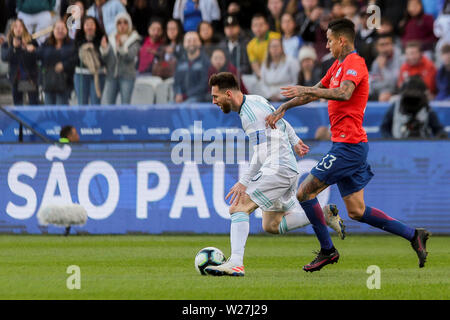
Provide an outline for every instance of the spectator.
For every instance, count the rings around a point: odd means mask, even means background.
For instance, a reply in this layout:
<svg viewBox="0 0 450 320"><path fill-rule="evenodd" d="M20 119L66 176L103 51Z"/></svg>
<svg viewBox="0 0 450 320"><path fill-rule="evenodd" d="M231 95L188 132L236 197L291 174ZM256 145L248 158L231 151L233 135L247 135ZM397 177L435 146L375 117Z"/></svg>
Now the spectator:
<svg viewBox="0 0 450 320"><path fill-rule="evenodd" d="M239 74L235 66L231 62L227 61L226 54L224 50L220 48L216 48L213 52L211 58L211 64L208 70L208 79L214 74L222 72L229 72L235 75L239 81L241 90L244 94L248 94L248 91Z"/></svg>
<svg viewBox="0 0 450 320"><path fill-rule="evenodd" d="M441 52L441 47L442 49L443 44L450 43L450 0L447 0L442 10L434 22L434 33L437 38L439 38L438 43L437 41L435 52ZM437 64L439 67L441 63L439 55L436 55Z"/></svg>
<svg viewBox="0 0 450 320"><path fill-rule="evenodd" d="M297 83L298 85L311 87L316 85L320 81L322 77L322 71L320 65L317 64L317 56L315 51L312 46L303 46L299 52L298 58L300 70Z"/></svg>
<svg viewBox="0 0 450 320"><path fill-rule="evenodd" d="M213 51L218 44L219 41L214 33L214 29L210 22L202 21L198 26L198 31L197 31L200 37L202 44L203 49L209 59L211 56Z"/></svg>
<svg viewBox="0 0 450 320"><path fill-rule="evenodd" d="M419 76L413 76L403 85L400 96L394 102L385 115L380 128L383 137L388 138L400 139L413 138L433 138L431 137L444 138L447 136L435 112L430 107L426 93L427 88L422 80Z"/></svg>
<svg viewBox="0 0 450 320"><path fill-rule="evenodd" d="M399 89L408 77L415 75L420 75L425 83L431 94L436 94L436 69L432 61L423 55L421 49L421 44L418 42L411 42L406 45L405 53L405 57L406 61L401 66L397 85Z"/></svg>
<svg viewBox="0 0 450 320"><path fill-rule="evenodd" d="M226 11L226 17L233 16L235 17L238 22L241 29L242 30L249 30L250 26L249 19L247 19L245 13L241 10L241 6L239 2L235 1L231 1L228 5Z"/></svg>
<svg viewBox="0 0 450 320"><path fill-rule="evenodd" d="M130 104L136 76L136 62L140 47L140 36L133 28L131 18L127 12L119 13L116 17L116 22L117 30L108 36L108 39L104 36L101 43L100 52L105 63L106 67L106 80L103 94L105 104L115 104L119 92L122 104Z"/></svg>
<svg viewBox="0 0 450 320"><path fill-rule="evenodd" d="M345 1L342 5L342 9L344 16L344 18L346 18L350 20L354 23L356 32L360 29L361 25L361 20L359 12L359 7L356 1L357 0L348 0L350 1Z"/></svg>
<svg viewBox="0 0 450 320"><path fill-rule="evenodd" d="M376 46L377 56L372 64L369 78L370 86L370 100L377 100L381 102L389 101L389 100L395 91L401 65L401 53L400 49L394 46L394 40L393 35L387 34L380 34L376 42Z"/></svg>
<svg viewBox="0 0 450 320"><path fill-rule="evenodd" d="M227 16L224 22L224 27L225 39L223 39L219 45L227 54L230 61L237 69L239 74L251 74L252 70L251 69L250 64L247 53L247 49L248 39L243 33L237 17L233 15L229 15L231 16Z"/></svg>
<svg viewBox="0 0 450 320"><path fill-rule="evenodd" d="M164 44L164 31L162 21L158 19L154 19L150 21L148 28L148 35L145 39L139 51L139 59L138 70L140 74L147 73L151 73L155 55L156 55L158 51Z"/></svg>
<svg viewBox="0 0 450 320"><path fill-rule="evenodd" d="M360 12L360 28L357 30L355 40L355 47L359 55L364 58L367 66L371 66L376 56L375 42L376 38L377 32L375 28L372 29L368 27L368 19L370 15L367 12L365 8Z"/></svg>
<svg viewBox="0 0 450 320"><path fill-rule="evenodd" d="M79 142L80 138L76 128L70 125L67 125L60 129L60 137L59 142L62 143L74 143Z"/></svg>
<svg viewBox="0 0 450 320"><path fill-rule="evenodd" d="M269 26L267 20L265 16L261 14L255 14L252 19L251 27L254 37L247 45L247 52L250 63L254 74L259 78L261 77L261 66L266 56L269 41L273 39L280 39L281 35L275 32L269 31Z"/></svg>
<svg viewBox="0 0 450 320"><path fill-rule="evenodd" d="M293 15L289 13L284 13L281 18L281 27L282 33L283 49L286 54L287 55L293 58L297 58L300 49L303 44L303 40L296 33L296 25L295 20Z"/></svg>
<svg viewBox="0 0 450 320"><path fill-rule="evenodd" d="M332 18L331 14L327 11L322 11L318 21L318 26L315 30L314 40L315 40L313 45L317 55L320 62L323 58L328 55L331 57L331 54L329 50L326 46L328 41L326 36L328 28L328 24L331 22Z"/></svg>
<svg viewBox="0 0 450 320"><path fill-rule="evenodd" d="M84 19L84 15L85 11L84 2L82 1L77 1L71 0L68 5L72 5L77 7L72 7L70 14L70 15L73 19L72 22L72 26L69 28L68 33L70 39L75 39L76 32L81 28L81 23ZM67 17L66 19L68 19L68 14L67 15L65 10L63 15L60 16L65 17Z"/></svg>
<svg viewBox="0 0 450 320"><path fill-rule="evenodd" d="M212 23L215 21L219 21L221 17L220 8L217 0L176 0L173 10L173 18L181 20L185 32L192 31L196 31L198 26L201 21L206 21Z"/></svg>
<svg viewBox="0 0 450 320"><path fill-rule="evenodd" d="M263 95L266 98L272 101L281 101L285 99L280 92L280 87L295 85L297 82L299 70L299 65L297 60L286 55L283 50L281 39L270 39L267 56L261 68L261 83Z"/></svg>
<svg viewBox="0 0 450 320"><path fill-rule="evenodd" d="M303 6L303 10L296 14L296 23L299 27L299 34L305 42L315 42L316 29L319 25L319 19L323 12L323 8L319 7L318 0L301 0L302 8Z"/></svg>
<svg viewBox="0 0 450 320"><path fill-rule="evenodd" d="M95 3L87 10L87 15L96 18L104 32L109 35L114 32L116 27L115 24L115 19L117 15L122 12L126 12L124 5L118 0L95 0Z"/></svg>
<svg viewBox="0 0 450 320"><path fill-rule="evenodd" d="M269 13L268 21L269 25L269 30L274 32L281 33L281 17L283 13L284 5L284 4L283 0L268 0L267 5L267 6Z"/></svg>
<svg viewBox="0 0 450 320"><path fill-rule="evenodd" d="M408 0L394 0L396 1L388 0L376 0L375 4L379 7L383 18L388 19L394 27L394 32L397 33L399 32L399 23L402 19L406 10Z"/></svg>
<svg viewBox="0 0 450 320"><path fill-rule="evenodd" d="M170 78L174 76L177 60L179 60L183 54L184 50L182 44L183 36L183 32L181 24L178 20L171 19L167 22L166 29L166 37L168 41L168 44L160 47L159 48L154 59L152 70L152 75L162 78L164 80Z"/></svg>
<svg viewBox="0 0 450 320"><path fill-rule="evenodd" d="M12 22L6 41L2 44L2 60L9 63L9 78L11 82L13 99L14 105L21 105L24 103L23 94L27 92L29 104L34 105L39 104L38 91L37 87L38 79L38 75L36 49L37 45L36 41L32 40L31 36L28 32L24 23L20 18Z"/></svg>
<svg viewBox="0 0 450 320"><path fill-rule="evenodd" d="M104 86L105 76L104 66L99 49L104 33L96 19L88 15L84 20L82 28L77 32L75 40L75 47L78 54L78 61L76 69L75 67L74 83L75 91L77 96L78 104L82 105L91 104L100 104L102 92Z"/></svg>
<svg viewBox="0 0 450 320"><path fill-rule="evenodd" d="M331 10L332 19L340 19L345 17L345 15L342 4L340 1L333 2Z"/></svg>
<svg viewBox="0 0 450 320"><path fill-rule="evenodd" d="M400 37L395 33L395 29L394 26L391 21L386 18L381 18L380 23L380 25L378 29L376 29L376 36L381 35L388 34L392 35L392 36L394 40L394 46L402 51L403 48Z"/></svg>
<svg viewBox="0 0 450 320"><path fill-rule="evenodd" d="M437 92L436 100L450 100L450 44L448 43L443 45L441 51L441 55L442 65L438 71L436 81L438 94Z"/></svg>
<svg viewBox="0 0 450 320"><path fill-rule="evenodd" d="M175 103L188 102L201 102L210 101L209 93L207 73L209 66L209 61L205 54L202 51L200 38L197 32L190 31L185 34L183 44L186 55L178 61L176 68L174 79Z"/></svg>
<svg viewBox="0 0 450 320"><path fill-rule="evenodd" d="M166 36L168 43L165 48L166 60L168 60L167 55L172 56L178 60L182 56L183 52L183 29L181 23L177 20L172 19L167 22L166 29Z"/></svg>
<svg viewBox="0 0 450 320"><path fill-rule="evenodd" d="M73 83L74 71L77 60L73 41L68 37L68 30L65 22L60 20L55 23L52 33L43 46L37 50L37 55L42 64L42 85L44 93L44 101L46 105L68 105L71 93L73 89Z"/></svg>
<svg viewBox="0 0 450 320"><path fill-rule="evenodd" d="M52 17L51 12L55 5L56 0L17 0L16 8L18 12L18 16L17 17L23 21L26 28L31 35L37 32L42 31L47 28L52 24ZM48 36L46 33L37 39L37 42L41 44L45 41Z"/></svg>
<svg viewBox="0 0 450 320"><path fill-rule="evenodd" d="M402 28L402 34L401 38L404 46L411 41L420 41L422 45L422 50L426 51L428 50L432 50L437 40L434 35L433 28L433 18L431 15L425 14L423 10L423 6L421 0L408 0L407 8L405 18L401 21L400 25Z"/></svg>

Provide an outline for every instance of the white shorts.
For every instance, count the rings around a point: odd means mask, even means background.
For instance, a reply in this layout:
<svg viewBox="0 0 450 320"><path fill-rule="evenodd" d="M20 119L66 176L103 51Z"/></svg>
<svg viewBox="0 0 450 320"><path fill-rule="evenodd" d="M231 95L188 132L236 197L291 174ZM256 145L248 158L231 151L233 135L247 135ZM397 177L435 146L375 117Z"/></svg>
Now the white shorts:
<svg viewBox="0 0 450 320"><path fill-rule="evenodd" d="M246 192L254 203L255 202L263 211L288 211L297 203L296 194L299 177L298 173L287 167L279 167L276 172L267 168L262 168L251 180L247 188Z"/></svg>

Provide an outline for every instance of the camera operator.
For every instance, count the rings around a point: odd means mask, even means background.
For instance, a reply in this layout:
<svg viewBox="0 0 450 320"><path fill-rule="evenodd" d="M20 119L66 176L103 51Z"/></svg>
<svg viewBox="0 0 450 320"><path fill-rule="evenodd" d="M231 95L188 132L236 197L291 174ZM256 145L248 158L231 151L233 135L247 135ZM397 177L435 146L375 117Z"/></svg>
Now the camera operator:
<svg viewBox="0 0 450 320"><path fill-rule="evenodd" d="M386 138L402 139L413 138L446 138L447 135L434 110L432 110L429 104L427 94L427 88L420 76L411 76L403 85L399 97L394 102L385 115L380 128L382 136Z"/></svg>

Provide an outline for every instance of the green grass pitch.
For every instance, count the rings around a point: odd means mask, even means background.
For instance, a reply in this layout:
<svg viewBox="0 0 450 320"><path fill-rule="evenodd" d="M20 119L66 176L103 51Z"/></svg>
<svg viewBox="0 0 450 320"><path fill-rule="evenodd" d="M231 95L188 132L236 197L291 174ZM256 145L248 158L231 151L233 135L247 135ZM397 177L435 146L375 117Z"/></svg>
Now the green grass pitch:
<svg viewBox="0 0 450 320"><path fill-rule="evenodd" d="M68 236L0 235L0 299L166 299L171 300L184 299L195 300L272 299L283 300L330 299L450 299L450 237L432 236L428 242L429 255L426 267L419 270L416 256L407 241L393 236L380 236L350 235L343 241L332 237L341 254L339 263L327 266L319 272L307 273L301 270L302 265L311 261L315 255L311 252L319 246L315 237L295 235L288 236L250 235L247 243L245 260L246 276L241 278L200 276L194 269L194 258L197 251L203 247L212 246L218 247L228 256L230 252L228 235L180 235ZM369 290L366 285L368 277L367 267L376 264L381 270L381 288ZM71 275L66 272L69 265L79 265L81 289L68 290L66 282Z"/></svg>

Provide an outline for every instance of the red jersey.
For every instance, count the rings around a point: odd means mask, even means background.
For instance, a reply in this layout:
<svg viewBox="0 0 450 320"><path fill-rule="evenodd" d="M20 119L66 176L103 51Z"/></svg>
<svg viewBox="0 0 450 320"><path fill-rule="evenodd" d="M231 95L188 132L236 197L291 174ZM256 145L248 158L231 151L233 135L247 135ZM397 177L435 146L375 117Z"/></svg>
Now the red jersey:
<svg viewBox="0 0 450 320"><path fill-rule="evenodd" d="M364 113L367 104L369 93L369 74L364 59L354 52L346 56L343 62L335 61L321 81L323 86L330 89L340 87L341 83L346 80L352 81L356 86L350 99L346 101L328 100L328 111L332 136L331 140L334 142L357 143L362 142L367 142L367 135L362 125L363 121Z"/></svg>

